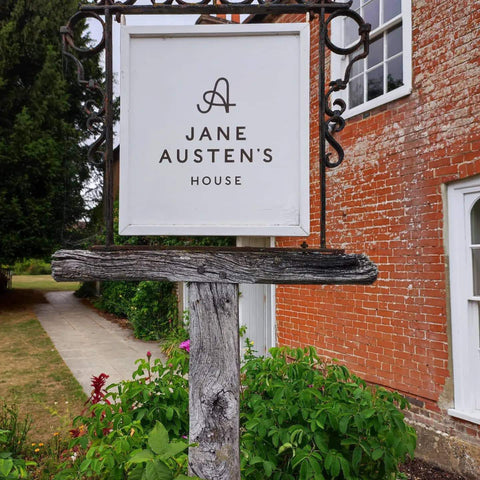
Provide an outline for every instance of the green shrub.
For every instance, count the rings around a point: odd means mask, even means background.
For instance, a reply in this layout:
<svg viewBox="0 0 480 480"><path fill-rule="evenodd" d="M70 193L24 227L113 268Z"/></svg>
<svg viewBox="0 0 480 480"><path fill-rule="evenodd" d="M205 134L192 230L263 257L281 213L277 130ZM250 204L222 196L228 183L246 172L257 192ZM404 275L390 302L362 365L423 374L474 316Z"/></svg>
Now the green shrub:
<svg viewBox="0 0 480 480"><path fill-rule="evenodd" d="M413 455L416 443L416 432L404 423L404 416L400 409L406 408L408 403L401 395L379 388L368 387L365 382L350 373L346 367L335 364L326 364L319 359L313 347L303 349L274 348L270 350L271 358L261 358L249 357L242 370L244 376L241 406L241 460L244 480L271 478L275 480L306 479L377 480L395 479L399 463Z"/></svg>
<svg viewBox="0 0 480 480"><path fill-rule="evenodd" d="M17 275L44 275L51 274L51 267L50 263L46 262L42 259L38 259L28 258L29 259L24 259L15 263L13 269L13 273Z"/></svg>
<svg viewBox="0 0 480 480"><path fill-rule="evenodd" d="M137 338L153 340L160 338L175 326L178 318L177 301L174 283L146 281L141 282L119 281L102 282L101 297L94 303L98 308L130 320Z"/></svg>
<svg viewBox="0 0 480 480"><path fill-rule="evenodd" d="M74 292L74 295L79 298L93 298L97 296L97 289L96 282L92 281L88 281L90 282L83 282L79 288Z"/></svg>
<svg viewBox="0 0 480 480"><path fill-rule="evenodd" d="M131 308L131 302L137 291L138 282L126 281L107 281L101 283L101 297L95 302L95 306L103 310L121 317L127 318Z"/></svg>
<svg viewBox="0 0 480 480"><path fill-rule="evenodd" d="M320 479L329 480L394 480L398 471L398 464L413 454L416 442L415 430L405 424L402 409L409 405L401 395L379 388L370 387L342 366L321 361L312 347L304 349L275 348L271 350L271 357L253 357L248 351L242 370L242 391L240 408L242 480L253 480L270 478L274 480ZM75 463L77 469L94 467L100 478L123 478L120 472L133 472L132 451L144 451L148 436L159 420L170 436L179 439L188 435L188 355L183 351L176 350L165 366L157 359L152 365L149 359L139 361L133 380L109 387L108 402L93 406L91 416L77 418L77 424L82 425L86 434L73 440L72 448L85 452ZM106 475L107 469L119 476Z"/></svg>
<svg viewBox="0 0 480 480"><path fill-rule="evenodd" d="M165 366L158 359L151 365L150 358L138 361L138 368L133 375L135 380L122 382L115 386L110 386L104 402L93 405L89 413L76 419L73 439L70 446L73 454L60 468L55 480L92 478L110 480L129 478L153 478L178 479L186 478L187 458L184 451L187 446L183 441L188 432L188 389L186 353L180 353ZM174 437L176 441L165 438L165 431L169 437ZM166 431L158 422L169 426ZM144 471L146 476L142 477Z"/></svg>
<svg viewBox="0 0 480 480"><path fill-rule="evenodd" d="M145 281L139 283L135 294L131 302L131 307L128 317L132 324L136 337L153 340L160 338L177 324L178 314L178 304L175 287L175 284L170 282L159 282Z"/></svg>

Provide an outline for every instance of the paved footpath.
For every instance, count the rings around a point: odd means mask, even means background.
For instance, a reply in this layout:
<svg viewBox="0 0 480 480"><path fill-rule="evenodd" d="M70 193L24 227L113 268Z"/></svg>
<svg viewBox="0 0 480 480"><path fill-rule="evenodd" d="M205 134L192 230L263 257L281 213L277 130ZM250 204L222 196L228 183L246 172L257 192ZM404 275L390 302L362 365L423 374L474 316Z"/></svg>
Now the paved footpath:
<svg viewBox="0 0 480 480"><path fill-rule="evenodd" d="M36 305L35 311L41 324L51 339L59 353L86 393L90 395L92 389L90 385L92 376L102 373L109 375L108 384L130 379L135 368L135 360L146 357L147 350L152 353L152 360L156 358L165 358L161 352L157 342L147 342L135 339L131 330L122 328L116 324L108 321L86 306L71 292L56 291L45 293L48 303Z"/></svg>

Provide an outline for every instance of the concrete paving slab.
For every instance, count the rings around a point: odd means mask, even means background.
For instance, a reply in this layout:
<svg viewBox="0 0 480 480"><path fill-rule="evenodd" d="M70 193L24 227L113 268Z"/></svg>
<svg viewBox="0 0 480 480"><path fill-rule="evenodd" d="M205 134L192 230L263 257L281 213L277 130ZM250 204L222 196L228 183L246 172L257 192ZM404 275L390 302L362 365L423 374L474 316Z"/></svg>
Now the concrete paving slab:
<svg viewBox="0 0 480 480"><path fill-rule="evenodd" d="M45 293L48 303L37 305L35 309L37 317L54 344L57 350L84 390L89 396L92 389L90 385L92 376L102 373L109 375L108 383L116 383L122 380L128 380L132 378L132 374L136 368L135 361L139 358L146 358L147 351L152 352L152 359L160 358L165 361L165 356L161 353L158 342L148 342L135 339L133 332L105 319L86 306L70 292L59 291Z"/></svg>

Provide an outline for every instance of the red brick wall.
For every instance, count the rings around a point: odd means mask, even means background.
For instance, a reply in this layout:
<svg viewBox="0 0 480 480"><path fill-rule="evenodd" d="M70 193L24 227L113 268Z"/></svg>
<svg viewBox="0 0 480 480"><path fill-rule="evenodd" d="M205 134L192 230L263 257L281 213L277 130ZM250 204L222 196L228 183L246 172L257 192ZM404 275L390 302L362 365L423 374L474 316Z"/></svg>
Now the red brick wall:
<svg viewBox="0 0 480 480"><path fill-rule="evenodd" d="M336 358L369 381L399 390L419 400L416 415L431 418L431 423L479 437L478 426L448 419L445 411L452 403L448 319L448 277L446 266L443 184L480 173L480 2L465 0L456 1L413 1L413 90L411 95L369 112L369 117L358 116L349 120L339 139L345 150L345 159L342 165L328 172L327 185L327 246L357 253L365 252L379 267L379 279L373 286L278 286L276 312L278 343L292 346L315 345L320 355ZM311 236L305 240L312 247L319 247L318 115L316 69L318 29L312 24L311 185ZM278 246L300 246L304 238L278 238Z"/></svg>

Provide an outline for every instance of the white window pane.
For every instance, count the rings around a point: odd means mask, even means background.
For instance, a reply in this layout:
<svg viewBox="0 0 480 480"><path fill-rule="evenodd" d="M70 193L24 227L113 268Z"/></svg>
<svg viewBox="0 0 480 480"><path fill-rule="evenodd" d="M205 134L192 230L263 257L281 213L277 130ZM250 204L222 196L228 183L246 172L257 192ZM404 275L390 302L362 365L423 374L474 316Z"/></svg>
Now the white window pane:
<svg viewBox="0 0 480 480"><path fill-rule="evenodd" d="M391 91L403 85L404 85L403 78L403 59L401 55L387 62L387 92Z"/></svg>
<svg viewBox="0 0 480 480"><path fill-rule="evenodd" d="M369 53L367 59L368 68L370 68L382 62L383 62L383 48L384 42L383 35L370 44Z"/></svg>
<svg viewBox="0 0 480 480"><path fill-rule="evenodd" d="M356 61L352 66L351 74L351 78L356 76L363 72L364 70L364 63L365 63L364 59L363 59ZM350 63L355 56L355 54L349 56L348 60Z"/></svg>
<svg viewBox="0 0 480 480"><path fill-rule="evenodd" d="M477 347L480 351L480 306L477 302L477 312L478 318L477 316L478 326L477 324L478 330L478 347ZM477 405L477 408L480 408L480 406Z"/></svg>
<svg viewBox="0 0 480 480"><path fill-rule="evenodd" d="M372 30L378 28L380 23L379 9L380 1L378 0L372 0L364 4L363 11L363 17L366 23L371 24Z"/></svg>
<svg viewBox="0 0 480 480"><path fill-rule="evenodd" d="M359 30L358 24L354 20L349 17L345 17L343 20L344 34L344 43L343 48L353 43L358 42L359 36L358 30ZM336 21L338 19L334 19L332 23Z"/></svg>
<svg viewBox="0 0 480 480"><path fill-rule="evenodd" d="M402 52L402 25L388 31L386 36L387 46L387 58L389 58L401 52Z"/></svg>
<svg viewBox="0 0 480 480"><path fill-rule="evenodd" d="M383 84L384 82L384 68L382 64L380 66L372 70L367 73L367 84L368 88L367 95L367 100L371 100L383 94L384 92Z"/></svg>
<svg viewBox="0 0 480 480"><path fill-rule="evenodd" d="M350 81L349 86L349 108L353 108L363 103L364 101L364 86L363 75L355 78Z"/></svg>
<svg viewBox="0 0 480 480"><path fill-rule="evenodd" d="M384 2L384 22L386 22L391 19L400 14L401 12L401 0L383 0Z"/></svg>
<svg viewBox="0 0 480 480"><path fill-rule="evenodd" d="M480 199L474 205L471 211L470 217L471 219L471 244L480 244Z"/></svg>
<svg viewBox="0 0 480 480"><path fill-rule="evenodd" d="M472 251L472 256L473 278L473 295L476 296L480 296L480 250L474 249Z"/></svg>
<svg viewBox="0 0 480 480"><path fill-rule="evenodd" d="M360 0L353 0L352 5L350 8L356 11L358 11L360 8Z"/></svg>

